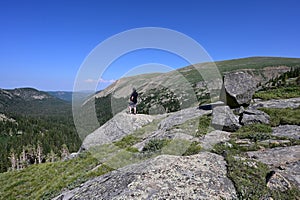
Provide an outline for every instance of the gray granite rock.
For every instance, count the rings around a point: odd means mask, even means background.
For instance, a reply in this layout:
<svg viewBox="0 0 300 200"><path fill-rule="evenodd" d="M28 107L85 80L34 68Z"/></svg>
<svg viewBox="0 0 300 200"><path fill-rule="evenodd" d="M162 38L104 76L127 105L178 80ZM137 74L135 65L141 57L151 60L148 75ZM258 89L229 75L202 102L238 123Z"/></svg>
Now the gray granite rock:
<svg viewBox="0 0 300 200"><path fill-rule="evenodd" d="M269 124L270 116L264 112L262 111L251 108L247 109L248 110L243 111L242 115L241 124L244 125L254 124L258 123L265 124Z"/></svg>
<svg viewBox="0 0 300 200"><path fill-rule="evenodd" d="M231 133L227 132L218 130L215 130L205 135L203 139L200 140L201 146L206 150L211 150L215 144L223 142L229 141L230 137L229 138L230 134Z"/></svg>
<svg viewBox="0 0 300 200"><path fill-rule="evenodd" d="M300 160L300 145L296 145L298 146L280 147L274 148L263 151L261 151L247 152L248 156L257 158L258 160L269 165L275 166L279 166L283 164L288 163L295 162Z"/></svg>
<svg viewBox="0 0 300 200"><path fill-rule="evenodd" d="M236 117L228 106L221 106L213 108L212 126L216 129L221 130L232 132L233 132L239 129L241 125L239 123L237 116Z"/></svg>
<svg viewBox="0 0 300 200"><path fill-rule="evenodd" d="M288 190L291 189L291 185L289 181L283 176L278 172L274 172L274 173L269 179L267 183L267 187L271 189L272 190L279 191L283 192Z"/></svg>
<svg viewBox="0 0 300 200"><path fill-rule="evenodd" d="M276 127L272 128L272 131L273 129L272 135L291 138L298 139L300 139L300 126L294 125L283 125Z"/></svg>
<svg viewBox="0 0 300 200"><path fill-rule="evenodd" d="M300 106L300 98L292 98L288 99L274 99L266 101L262 101L257 99L255 100L256 102L252 105L251 106L255 108L289 108L296 108Z"/></svg>
<svg viewBox="0 0 300 200"><path fill-rule="evenodd" d="M70 191L67 191L55 198L55 200L73 200L78 199L82 200L99 199L236 199L237 197L233 183L226 176L227 173L226 164L223 157L212 153L204 152L199 154L185 157L165 155L148 160L138 164L134 164L93 179Z"/></svg>
<svg viewBox="0 0 300 200"><path fill-rule="evenodd" d="M211 113L211 111L201 110L200 111L197 107L194 107L190 108L184 109L174 113L171 113L164 119L159 123L159 129L166 130L170 129L171 128L176 125L181 124L190 119L191 119L202 116L202 115Z"/></svg>
<svg viewBox="0 0 300 200"><path fill-rule="evenodd" d="M270 167L281 174L292 183L297 187L300 189L300 145L296 145L298 146L280 147L279 147L262 151L247 152L247 154L250 158L254 158L265 164L269 165Z"/></svg>
<svg viewBox="0 0 300 200"><path fill-rule="evenodd" d="M222 90L221 100L225 102L226 102L226 104L232 108L234 107L238 107L250 104L252 97L256 89L257 82L255 80L251 75L245 72L231 72L224 75L223 92Z"/></svg>
<svg viewBox="0 0 300 200"><path fill-rule="evenodd" d="M83 142L81 149L83 149L87 150L92 147L94 146L111 143L111 142L116 141L121 139L125 136L142 127L142 126L151 122L155 119L155 117L150 115L145 115L141 114L135 115L123 113L119 113L106 123L102 126L86 137Z"/></svg>

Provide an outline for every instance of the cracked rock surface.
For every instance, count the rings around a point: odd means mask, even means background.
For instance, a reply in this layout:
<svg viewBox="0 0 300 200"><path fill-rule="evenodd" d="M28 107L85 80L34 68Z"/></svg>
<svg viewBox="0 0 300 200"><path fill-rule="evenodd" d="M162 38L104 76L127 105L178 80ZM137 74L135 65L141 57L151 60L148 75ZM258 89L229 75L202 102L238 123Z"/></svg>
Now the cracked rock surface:
<svg viewBox="0 0 300 200"><path fill-rule="evenodd" d="M66 192L55 198L56 200L60 199L64 200L87 199L233 199L237 197L233 183L226 177L226 164L222 156L206 152L195 155L183 157L178 156L164 155L136 164L130 165L102 176L90 180L73 190Z"/></svg>

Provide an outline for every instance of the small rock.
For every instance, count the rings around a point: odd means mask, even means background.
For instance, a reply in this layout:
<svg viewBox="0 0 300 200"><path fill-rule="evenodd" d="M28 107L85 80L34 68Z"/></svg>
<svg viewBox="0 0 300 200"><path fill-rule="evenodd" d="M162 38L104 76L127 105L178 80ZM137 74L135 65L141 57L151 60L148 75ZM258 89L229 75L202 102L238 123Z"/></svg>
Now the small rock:
<svg viewBox="0 0 300 200"><path fill-rule="evenodd" d="M251 144L251 143L250 139L238 139L234 142L237 144Z"/></svg>
<svg viewBox="0 0 300 200"><path fill-rule="evenodd" d="M279 168L277 169L283 170L287 169L282 165L281 165L277 167Z"/></svg>
<svg viewBox="0 0 300 200"><path fill-rule="evenodd" d="M267 186L269 189L283 192L288 190L292 187L291 186L290 182L279 173L278 172L274 172L269 179L267 183Z"/></svg>
<svg viewBox="0 0 300 200"><path fill-rule="evenodd" d="M213 145L214 145L221 142L225 142L232 147L232 144L231 144L227 142L230 138L230 133L228 132L216 130L205 135L203 139L200 141L201 145L204 149L208 150L212 149Z"/></svg>
<svg viewBox="0 0 300 200"><path fill-rule="evenodd" d="M251 108L246 110L245 110L242 115L241 123L242 125L246 125L258 123L265 124L269 124L270 116L264 112L262 111Z"/></svg>

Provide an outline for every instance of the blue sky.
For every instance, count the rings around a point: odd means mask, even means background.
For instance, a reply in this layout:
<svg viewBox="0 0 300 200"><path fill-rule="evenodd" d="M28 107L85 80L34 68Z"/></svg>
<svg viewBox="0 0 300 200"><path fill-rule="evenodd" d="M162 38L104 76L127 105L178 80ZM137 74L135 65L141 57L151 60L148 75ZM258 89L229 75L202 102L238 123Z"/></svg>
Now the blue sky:
<svg viewBox="0 0 300 200"><path fill-rule="evenodd" d="M126 0L95 1L91 0L41 0L37 1L29 0L24 1L6 0L0 0L0 7L0 88L33 87L42 90L72 90L76 75L83 61L96 46L111 36L130 29L144 27L162 27L178 31L187 35L201 44L214 61L253 56L267 56L300 57L300 41L299 37L300 29L300 3L296 0L272 1L254 0L250 1L210 0L181 1L161 0L142 1ZM176 56L166 52L149 50L129 53L114 62L114 66L102 76L102 87L119 78L136 66L152 62L165 64L173 68L185 67L186 62Z"/></svg>

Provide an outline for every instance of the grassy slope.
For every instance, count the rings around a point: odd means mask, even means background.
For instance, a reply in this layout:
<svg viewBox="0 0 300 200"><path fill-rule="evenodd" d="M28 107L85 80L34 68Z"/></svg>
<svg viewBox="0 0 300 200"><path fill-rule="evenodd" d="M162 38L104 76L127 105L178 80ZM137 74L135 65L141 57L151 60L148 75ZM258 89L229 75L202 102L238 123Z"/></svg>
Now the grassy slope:
<svg viewBox="0 0 300 200"><path fill-rule="evenodd" d="M0 199L50 199L54 197L64 188L68 188L70 189L89 179L93 177L98 176L111 171L109 167L102 165L95 170L92 170L99 164L96 159L89 155L80 155L82 157L71 160L63 162L63 161L52 163L47 163L36 165L32 165L27 168L23 170L17 171L13 171L0 174L0 180L1 184L0 191Z"/></svg>
<svg viewBox="0 0 300 200"><path fill-rule="evenodd" d="M242 69L260 69L264 67L273 66L300 66L300 58L293 58L273 57L250 57L248 58L236 59L216 62L216 64L220 70L222 72L235 70Z"/></svg>
<svg viewBox="0 0 300 200"><path fill-rule="evenodd" d="M216 61L215 63L217 67L221 74L225 73L226 72L233 71L241 69L249 69L260 70L264 68L265 67L273 67L284 66L293 67L300 66L300 58L292 58L272 57L251 57L247 58L235 59L223 61ZM192 83L196 83L202 80L198 71L194 67L198 68L203 64L196 64L195 67L190 66L179 69L177 70L181 73Z"/></svg>

